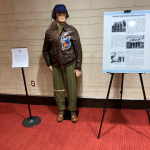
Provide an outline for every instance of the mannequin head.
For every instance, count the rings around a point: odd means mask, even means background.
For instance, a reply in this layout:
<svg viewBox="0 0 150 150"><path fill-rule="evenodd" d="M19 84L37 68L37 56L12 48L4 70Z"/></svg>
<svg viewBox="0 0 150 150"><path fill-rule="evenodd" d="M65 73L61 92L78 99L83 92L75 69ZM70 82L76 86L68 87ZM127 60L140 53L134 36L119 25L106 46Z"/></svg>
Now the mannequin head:
<svg viewBox="0 0 150 150"><path fill-rule="evenodd" d="M58 24L62 24L65 23L66 19L70 16L69 15L65 5L63 4L59 4L55 5L55 6L52 13L52 18L55 19Z"/></svg>

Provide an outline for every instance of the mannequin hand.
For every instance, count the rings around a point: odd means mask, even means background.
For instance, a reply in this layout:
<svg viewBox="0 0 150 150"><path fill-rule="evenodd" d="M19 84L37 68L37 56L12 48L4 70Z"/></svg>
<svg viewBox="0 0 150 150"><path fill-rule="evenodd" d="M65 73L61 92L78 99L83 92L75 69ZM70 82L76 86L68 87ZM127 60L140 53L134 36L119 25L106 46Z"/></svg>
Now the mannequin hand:
<svg viewBox="0 0 150 150"><path fill-rule="evenodd" d="M79 70L75 70L76 75L78 78L81 74L81 71Z"/></svg>
<svg viewBox="0 0 150 150"><path fill-rule="evenodd" d="M52 73L52 66L49 66L49 69Z"/></svg>

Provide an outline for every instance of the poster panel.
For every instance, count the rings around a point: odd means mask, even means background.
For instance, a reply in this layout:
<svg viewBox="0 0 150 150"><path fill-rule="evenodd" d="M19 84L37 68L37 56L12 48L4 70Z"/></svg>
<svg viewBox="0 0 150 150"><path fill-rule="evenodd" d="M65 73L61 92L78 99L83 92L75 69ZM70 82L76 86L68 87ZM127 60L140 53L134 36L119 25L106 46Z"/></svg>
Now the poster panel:
<svg viewBox="0 0 150 150"><path fill-rule="evenodd" d="M105 12L104 15L104 29L103 50L103 72L120 73L150 73L150 10L145 10L147 11L131 11L130 13L118 12Z"/></svg>

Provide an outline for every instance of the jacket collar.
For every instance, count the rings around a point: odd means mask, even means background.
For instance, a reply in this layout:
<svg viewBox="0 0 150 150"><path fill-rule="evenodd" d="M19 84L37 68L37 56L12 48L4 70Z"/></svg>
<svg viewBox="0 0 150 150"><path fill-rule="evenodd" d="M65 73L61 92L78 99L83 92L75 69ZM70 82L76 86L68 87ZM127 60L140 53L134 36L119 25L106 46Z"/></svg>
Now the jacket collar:
<svg viewBox="0 0 150 150"><path fill-rule="evenodd" d="M58 29L56 21L53 26L53 31ZM66 23L65 24L63 28L64 31L66 31L69 25Z"/></svg>

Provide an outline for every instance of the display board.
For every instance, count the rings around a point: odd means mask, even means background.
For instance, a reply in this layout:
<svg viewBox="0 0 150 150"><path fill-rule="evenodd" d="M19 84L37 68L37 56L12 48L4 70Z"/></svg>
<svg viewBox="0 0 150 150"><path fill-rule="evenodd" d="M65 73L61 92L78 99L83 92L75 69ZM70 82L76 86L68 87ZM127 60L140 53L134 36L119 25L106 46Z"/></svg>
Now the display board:
<svg viewBox="0 0 150 150"><path fill-rule="evenodd" d="M28 67L29 66L28 55L28 51L26 47L24 48L11 48L12 54L12 68L21 68Z"/></svg>
<svg viewBox="0 0 150 150"><path fill-rule="evenodd" d="M118 73L150 73L150 10L145 10L147 11L131 11L130 13L118 12L104 12L104 27L103 46L103 72Z"/></svg>

